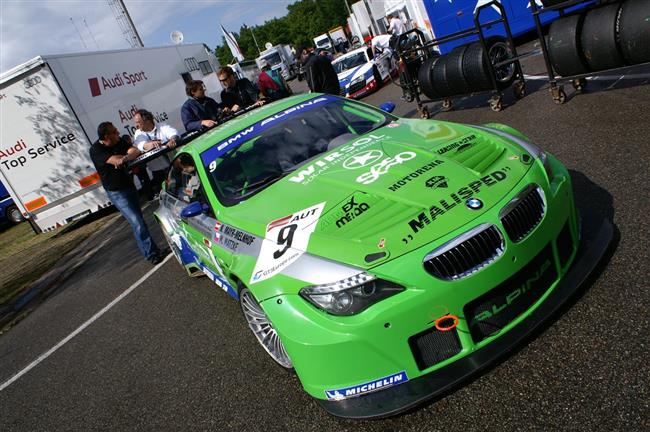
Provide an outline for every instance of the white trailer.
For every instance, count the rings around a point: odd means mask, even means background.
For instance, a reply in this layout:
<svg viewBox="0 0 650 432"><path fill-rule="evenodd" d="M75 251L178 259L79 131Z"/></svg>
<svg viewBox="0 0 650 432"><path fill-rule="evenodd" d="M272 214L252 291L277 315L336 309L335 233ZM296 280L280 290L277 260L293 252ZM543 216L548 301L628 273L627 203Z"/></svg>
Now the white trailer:
<svg viewBox="0 0 650 432"><path fill-rule="evenodd" d="M187 98L185 91L185 80L203 79L210 96L218 98L221 86L214 72L220 67L217 59L203 43L173 46L60 55L39 56L0 75L0 177L20 210L30 221L35 230L49 231L100 209L110 204L89 155L89 145L97 139L97 126L104 121L111 121L122 134L134 135L134 112L143 107L152 112L157 121L165 122L184 132L179 110Z"/></svg>
<svg viewBox="0 0 650 432"><path fill-rule="evenodd" d="M266 45L266 50L262 51L259 56L255 60L259 68L260 66L261 60L265 60L273 70L278 70L285 80L293 79L296 75L296 62L295 57L289 45L285 45L281 44L273 46L268 42Z"/></svg>

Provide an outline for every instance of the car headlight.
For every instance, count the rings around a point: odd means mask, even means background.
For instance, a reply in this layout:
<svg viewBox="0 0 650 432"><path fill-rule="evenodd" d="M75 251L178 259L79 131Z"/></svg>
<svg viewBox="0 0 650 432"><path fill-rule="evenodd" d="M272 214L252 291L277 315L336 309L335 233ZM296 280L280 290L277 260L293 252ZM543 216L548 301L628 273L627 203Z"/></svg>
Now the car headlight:
<svg viewBox="0 0 650 432"><path fill-rule="evenodd" d="M350 86L352 86L359 83L365 83L366 79L365 76L362 75L356 78L351 81Z"/></svg>
<svg viewBox="0 0 650 432"><path fill-rule="evenodd" d="M397 293L404 291L404 287L385 280L379 279L372 275L362 272L354 276L331 283L305 287L300 290L300 295L315 306L333 315L345 316L357 314L372 305Z"/></svg>

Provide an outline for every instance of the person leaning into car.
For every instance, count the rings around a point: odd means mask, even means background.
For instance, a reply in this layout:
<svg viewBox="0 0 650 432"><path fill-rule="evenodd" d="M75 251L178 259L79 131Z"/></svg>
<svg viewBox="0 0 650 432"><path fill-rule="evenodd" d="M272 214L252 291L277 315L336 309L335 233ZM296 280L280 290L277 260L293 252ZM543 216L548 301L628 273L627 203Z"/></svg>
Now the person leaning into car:
<svg viewBox="0 0 650 432"><path fill-rule="evenodd" d="M205 95L206 88L202 80L191 80L186 83L186 93L188 98L181 108L181 118L184 126L187 132L197 131L217 125L223 107L213 99Z"/></svg>
<svg viewBox="0 0 650 432"><path fill-rule="evenodd" d="M264 103L259 98L258 91L249 79L245 78L237 78L232 68L226 66L220 68L217 74L220 82L224 87L220 95L223 108L226 112L230 111L235 112L251 106L260 106Z"/></svg>
<svg viewBox="0 0 650 432"><path fill-rule="evenodd" d="M126 169L127 163L136 158L141 154L139 150L120 138L119 130L110 122L103 122L98 127L97 131L99 139L92 144L89 151L91 159L99 175L102 184L110 200L131 226L136 242L141 253L148 261L155 265L161 262L166 254L160 250L152 238L143 217L139 202L138 194L133 182L132 176Z"/></svg>

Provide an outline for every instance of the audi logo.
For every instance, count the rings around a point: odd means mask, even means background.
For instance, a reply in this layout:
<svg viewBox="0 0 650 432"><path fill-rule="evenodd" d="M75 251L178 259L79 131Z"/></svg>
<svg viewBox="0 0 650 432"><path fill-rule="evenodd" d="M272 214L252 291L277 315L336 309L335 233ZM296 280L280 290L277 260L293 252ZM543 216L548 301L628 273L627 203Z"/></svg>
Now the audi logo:
<svg viewBox="0 0 650 432"><path fill-rule="evenodd" d="M34 77L25 79L24 82L24 87L28 89L42 82L41 78L37 76Z"/></svg>

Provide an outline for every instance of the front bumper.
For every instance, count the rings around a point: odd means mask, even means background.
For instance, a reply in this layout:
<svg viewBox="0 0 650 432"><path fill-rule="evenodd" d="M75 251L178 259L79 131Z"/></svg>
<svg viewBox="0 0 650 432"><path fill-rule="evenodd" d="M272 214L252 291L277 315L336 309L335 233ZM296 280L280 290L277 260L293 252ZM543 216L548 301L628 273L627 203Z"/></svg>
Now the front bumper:
<svg viewBox="0 0 650 432"><path fill-rule="evenodd" d="M363 396L338 401L317 399L318 403L332 415L349 418L376 418L394 415L442 394L472 375L478 372L496 361L518 345L522 340L532 333L554 314L578 289L593 271L602 258L610 243L613 236L613 228L610 222L604 219L596 229L582 231L581 244L570 268L543 303L514 328L472 353L446 366L397 386ZM593 220L593 214L583 213L585 220Z"/></svg>

